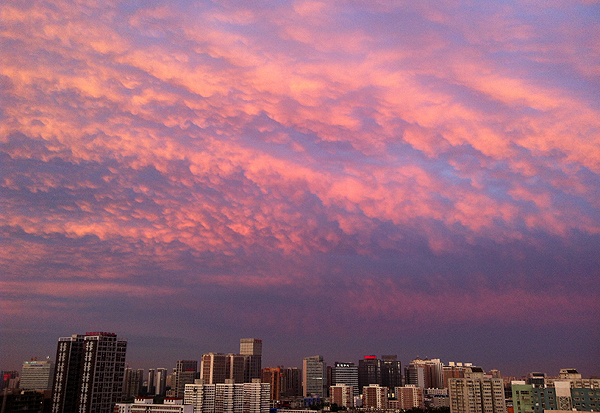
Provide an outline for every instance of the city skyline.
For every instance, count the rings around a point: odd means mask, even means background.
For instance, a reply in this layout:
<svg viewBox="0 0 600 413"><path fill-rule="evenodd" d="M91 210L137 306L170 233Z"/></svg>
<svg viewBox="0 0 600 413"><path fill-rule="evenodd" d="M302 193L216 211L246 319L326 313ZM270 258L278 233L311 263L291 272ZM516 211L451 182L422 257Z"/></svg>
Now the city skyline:
<svg viewBox="0 0 600 413"><path fill-rule="evenodd" d="M227 0L80 0L4 0L0 12L0 365L17 365L33 356L53 356L55 338L81 331L114 331L130 340L130 365L156 360L157 366L214 351L236 352L239 337L263 338L263 366L298 365L305 356L322 355L328 362L356 361L366 354L398 354L403 363L418 356L470 362L511 374L574 367L587 375L600 375L600 43L600 3L596 0L502 1L446 0L353 1L285 0L240 3Z"/></svg>
<svg viewBox="0 0 600 413"><path fill-rule="evenodd" d="M415 360L426 360L439 361L447 367L451 363L458 363L482 367L484 371L499 370L503 377L525 378L528 373L539 372L545 373L547 377L557 377L560 369L575 368L585 378L598 376L589 365L585 366L571 366L562 365L558 362L553 362L549 360L546 366L541 365L536 369L504 370L492 360L482 361L474 361L470 358L462 359L446 359L442 355L426 356L420 355L408 356L400 354L394 354L401 363L401 374L404 378L408 365ZM165 368L169 375L181 361L192 361L197 362L197 369L199 375L202 356L216 354L227 356L236 354L236 352L225 349L219 349L203 352L187 352L187 357L178 357L174 359L167 357L158 357L162 362L151 359L143 359L139 354L135 355L135 349L130 348L126 362L127 366L134 369L142 369L147 376L149 369ZM302 368L305 359L319 356L323 357L323 362L329 367L334 367L336 363L353 363L357 369L361 360L369 361L375 358L383 361L385 357L390 358L390 354L377 354L373 352L361 355L357 358L347 357L329 358L322 352L311 355L304 355L298 360L294 360L295 357L281 357L281 353L287 353L285 349L274 354L267 354L267 360L286 360L290 363L282 362L275 362L268 364L263 364L262 368L272 368L281 366L285 367ZM11 370L20 371L20 368L9 368L13 365L22 366L28 359L20 362L14 362L4 365L0 365L0 370ZM130 341L126 336L118 335L122 338L130 345ZM55 351L49 360L53 362L55 357ZM552 365L560 365L558 369L551 369ZM524 367L527 363L519 362ZM38 359L33 356L29 359ZM239 345L231 348L239 348ZM135 361L131 361L132 355Z"/></svg>

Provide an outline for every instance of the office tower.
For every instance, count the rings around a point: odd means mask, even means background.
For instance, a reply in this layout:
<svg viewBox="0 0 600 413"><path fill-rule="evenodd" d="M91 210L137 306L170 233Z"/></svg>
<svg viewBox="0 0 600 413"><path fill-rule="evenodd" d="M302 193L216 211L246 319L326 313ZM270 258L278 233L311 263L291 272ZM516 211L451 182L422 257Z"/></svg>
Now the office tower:
<svg viewBox="0 0 600 413"><path fill-rule="evenodd" d="M227 367L227 355L220 353L210 353L202 355L201 362L200 378L203 379L205 384L210 384L225 383L225 380L229 378Z"/></svg>
<svg viewBox="0 0 600 413"><path fill-rule="evenodd" d="M154 395L155 393L155 369L149 369L148 371L147 390L147 394L150 395Z"/></svg>
<svg viewBox="0 0 600 413"><path fill-rule="evenodd" d="M124 374L123 397L126 399L131 399L140 396L142 391L144 369L133 370L132 368L126 368Z"/></svg>
<svg viewBox="0 0 600 413"><path fill-rule="evenodd" d="M294 367L287 367L280 370L281 384L280 397L283 399L289 398L293 398L298 397L302 395L302 372L300 368Z"/></svg>
<svg viewBox="0 0 600 413"><path fill-rule="evenodd" d="M373 384L382 384L381 375L381 361L374 355L364 356L364 360L359 360L358 371L358 380L359 390L361 394L364 387Z"/></svg>
<svg viewBox="0 0 600 413"><path fill-rule="evenodd" d="M302 372L303 376L303 396L306 397L314 396L325 397L326 393L326 365L323 361L323 357L319 355L315 356L307 357L303 359L303 368Z"/></svg>
<svg viewBox="0 0 600 413"><path fill-rule="evenodd" d="M84 335L74 335L70 337L59 338L57 350L52 401L52 413L112 413L112 409L115 403L121 400L123 389L126 349L127 344L126 340L118 339L116 334L103 332L89 332Z"/></svg>
<svg viewBox="0 0 600 413"><path fill-rule="evenodd" d="M335 384L334 386L330 386L330 401L331 405L335 404L340 407L354 407L354 390L353 386L344 384Z"/></svg>
<svg viewBox="0 0 600 413"><path fill-rule="evenodd" d="M184 397L185 389L185 384L194 384L197 374L197 364L198 364L196 360L178 360L176 366L174 376L175 397L182 398Z"/></svg>
<svg viewBox="0 0 600 413"><path fill-rule="evenodd" d="M363 408L382 409L388 409L388 389L377 384L371 384L371 385L363 387Z"/></svg>
<svg viewBox="0 0 600 413"><path fill-rule="evenodd" d="M245 361L244 382L252 382L253 379L260 379L261 377L262 361L261 363L262 355L262 340L254 338L245 338L240 340L240 354L245 356Z"/></svg>
<svg viewBox="0 0 600 413"><path fill-rule="evenodd" d="M424 388L444 388L444 372L443 365L439 359L427 359L423 360L418 358L411 362L405 371L406 384L410 384Z"/></svg>
<svg viewBox="0 0 600 413"><path fill-rule="evenodd" d="M54 365L48 357L46 360L38 361L39 360L24 361L22 368L20 382L20 389L25 390L52 390L52 383L54 376Z"/></svg>
<svg viewBox="0 0 600 413"><path fill-rule="evenodd" d="M166 393L166 387L167 369L163 368L159 368L157 369L156 370L155 391L155 395L164 396Z"/></svg>
<svg viewBox="0 0 600 413"><path fill-rule="evenodd" d="M270 400L277 401L281 399L281 367L270 367L262 369L261 380L264 383L269 383L271 392L270 396Z"/></svg>
<svg viewBox="0 0 600 413"><path fill-rule="evenodd" d="M332 380L331 385L344 384L353 387L353 396L359 396L358 375L358 366L353 363L347 363L335 362L335 363L332 369Z"/></svg>
<svg viewBox="0 0 600 413"><path fill-rule="evenodd" d="M381 376L382 386L387 387L391 392L397 387L402 386L402 372L401 361L397 360L397 355L382 355L380 367L381 371Z"/></svg>
<svg viewBox="0 0 600 413"><path fill-rule="evenodd" d="M465 370L465 378L453 378L449 379L449 387L450 405L451 413L506 413L506 408L504 394L504 387L502 378L495 378L485 377L484 372L480 367L470 367Z"/></svg>
<svg viewBox="0 0 600 413"><path fill-rule="evenodd" d="M397 387L394 391L399 404L399 409L407 410L414 408L419 408L423 409L425 407L424 400L424 393L423 388L417 387L413 385L408 385L403 387Z"/></svg>

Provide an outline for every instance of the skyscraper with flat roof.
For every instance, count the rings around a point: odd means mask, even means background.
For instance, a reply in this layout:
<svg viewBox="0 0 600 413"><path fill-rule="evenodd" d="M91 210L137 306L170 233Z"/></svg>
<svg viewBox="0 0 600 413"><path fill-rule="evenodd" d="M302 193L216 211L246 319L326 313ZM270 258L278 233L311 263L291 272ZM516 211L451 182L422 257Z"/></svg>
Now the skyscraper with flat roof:
<svg viewBox="0 0 600 413"><path fill-rule="evenodd" d="M89 332L84 335L76 335L60 338L58 342L53 388L52 413L112 413L114 404L121 401L123 390L127 341L122 339L118 339L116 334L104 332Z"/></svg>
<svg viewBox="0 0 600 413"><path fill-rule="evenodd" d="M254 378L261 379L262 361L262 340L255 338L242 338L240 341L240 354L244 356L245 360L244 378L244 382L252 382Z"/></svg>
<svg viewBox="0 0 600 413"><path fill-rule="evenodd" d="M335 362L335 363L332 369L332 381L331 386L339 384L344 384L352 387L353 391L353 397L359 395L358 378L358 366L353 363L349 363Z"/></svg>
<svg viewBox="0 0 600 413"><path fill-rule="evenodd" d="M318 355L316 356L307 357L303 359L303 368L302 372L303 376L303 396L307 397L313 396L326 397L326 388L327 384L326 379L326 365L323 361L323 356Z"/></svg>

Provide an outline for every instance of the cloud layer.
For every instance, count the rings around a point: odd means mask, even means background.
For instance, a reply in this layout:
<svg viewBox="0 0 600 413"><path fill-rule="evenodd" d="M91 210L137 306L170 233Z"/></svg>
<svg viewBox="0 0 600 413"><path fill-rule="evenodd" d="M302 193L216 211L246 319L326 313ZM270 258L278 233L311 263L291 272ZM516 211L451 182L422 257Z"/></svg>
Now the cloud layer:
<svg viewBox="0 0 600 413"><path fill-rule="evenodd" d="M0 6L2 63L0 70L0 242L2 313L7 338L34 327L56 337L95 323L130 334L217 336L230 328L242 335L268 334L269 328L294 337L334 333L347 340L358 324L362 335L387 330L386 341L402 343L400 331L464 325L542 329L552 326L576 326L590 332L589 351L572 363L595 357L590 373L600 373L597 348L600 313L600 46L600 5L590 1L510 2L405 1L401 2L285 1L249 5L232 2L8 1ZM199 324L195 313L205 314L213 321ZM141 326L151 312L154 326ZM21 354L7 341L7 354Z"/></svg>

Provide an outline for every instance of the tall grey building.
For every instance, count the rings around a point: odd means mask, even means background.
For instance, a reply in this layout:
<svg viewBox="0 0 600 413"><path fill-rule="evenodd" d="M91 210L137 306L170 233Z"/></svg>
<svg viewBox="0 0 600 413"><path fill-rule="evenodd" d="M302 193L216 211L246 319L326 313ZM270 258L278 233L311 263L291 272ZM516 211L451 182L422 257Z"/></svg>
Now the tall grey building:
<svg viewBox="0 0 600 413"><path fill-rule="evenodd" d="M125 399L131 399L140 396L142 392L144 369L133 370L132 368L126 368L124 376L123 395Z"/></svg>
<svg viewBox="0 0 600 413"><path fill-rule="evenodd" d="M54 365L49 358L40 361L36 360L26 361L23 363L20 380L20 389L25 390L51 390L54 376Z"/></svg>
<svg viewBox="0 0 600 413"><path fill-rule="evenodd" d="M89 332L84 335L74 335L70 337L59 338L57 350L52 399L52 413L112 413L114 404L121 401L123 390L127 341L122 339L118 339L116 334L103 332Z"/></svg>
<svg viewBox="0 0 600 413"><path fill-rule="evenodd" d="M164 396L166 393L166 386L167 370L164 368L157 368L156 371L155 390L155 395Z"/></svg>
<svg viewBox="0 0 600 413"><path fill-rule="evenodd" d="M369 355L365 356L363 360L359 360L358 371L358 376L359 392L362 393L363 392L363 388L372 384L382 385L381 368L381 361L374 355Z"/></svg>
<svg viewBox="0 0 600 413"><path fill-rule="evenodd" d="M244 356L245 360L244 378L244 382L250 383L255 378L261 379L262 363L262 340L254 338L244 338L240 340L240 354Z"/></svg>
<svg viewBox="0 0 600 413"><path fill-rule="evenodd" d="M325 397L327 393L327 380L326 365L323 361L323 357L319 355L315 356L307 357L303 359L303 397L309 397L312 395L321 397Z"/></svg>

